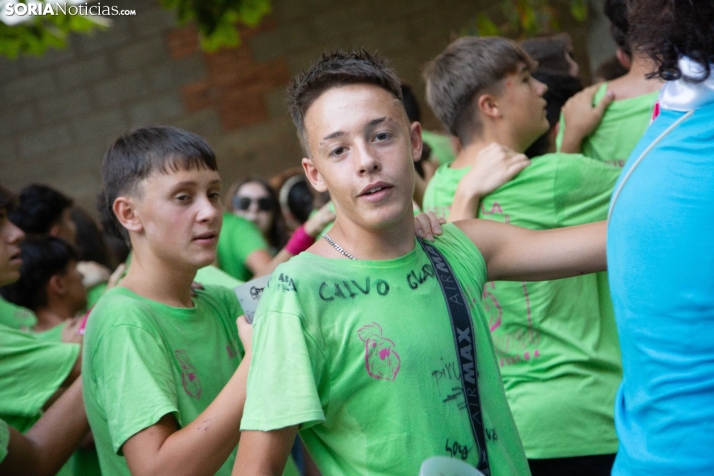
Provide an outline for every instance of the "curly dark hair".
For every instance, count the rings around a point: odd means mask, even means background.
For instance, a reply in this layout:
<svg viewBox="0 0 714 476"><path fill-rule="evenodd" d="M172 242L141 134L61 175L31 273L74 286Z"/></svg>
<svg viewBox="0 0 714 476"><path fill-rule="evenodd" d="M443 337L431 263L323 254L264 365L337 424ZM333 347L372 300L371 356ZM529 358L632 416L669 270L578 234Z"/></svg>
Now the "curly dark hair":
<svg viewBox="0 0 714 476"><path fill-rule="evenodd" d="M610 22L610 31L613 38L618 47L624 51L629 56L631 56L631 49L628 41L629 23L627 15L628 9L628 0L605 0L603 8L603 12Z"/></svg>
<svg viewBox="0 0 714 476"><path fill-rule="evenodd" d="M631 0L629 14L630 29L628 34L630 44L635 46L637 51L650 57L657 64L657 70L648 77L659 77L664 80L673 80L682 78L687 81L697 83L706 80L711 72L710 62L714 61L714 0ZM702 66L703 75L691 77L683 74L678 65L678 60L683 54Z"/></svg>

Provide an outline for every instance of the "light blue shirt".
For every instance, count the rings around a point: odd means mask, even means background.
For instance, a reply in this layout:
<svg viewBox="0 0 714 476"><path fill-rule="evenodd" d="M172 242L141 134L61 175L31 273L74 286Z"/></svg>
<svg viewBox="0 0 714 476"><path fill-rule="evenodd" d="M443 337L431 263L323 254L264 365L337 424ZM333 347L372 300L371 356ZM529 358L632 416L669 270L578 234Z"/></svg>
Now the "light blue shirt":
<svg viewBox="0 0 714 476"><path fill-rule="evenodd" d="M607 252L610 284L622 351L623 381L616 400L615 419L620 445L613 472L614 476L633 475L642 476L684 474L699 475L714 474L714 102L698 109L658 143L644 158L625 184L613 209L608 229ZM645 149L684 113L663 109L660 115L649 128L627 162L620 181Z"/></svg>

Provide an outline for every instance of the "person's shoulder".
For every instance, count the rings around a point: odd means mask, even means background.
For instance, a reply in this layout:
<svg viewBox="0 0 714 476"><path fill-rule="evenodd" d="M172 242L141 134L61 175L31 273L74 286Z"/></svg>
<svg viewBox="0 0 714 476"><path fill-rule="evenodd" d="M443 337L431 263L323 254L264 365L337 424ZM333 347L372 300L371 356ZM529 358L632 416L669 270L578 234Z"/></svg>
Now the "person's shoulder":
<svg viewBox="0 0 714 476"><path fill-rule="evenodd" d="M91 311L87 325L98 328L104 328L121 325L132 325L138 327L144 327L147 321L147 316L153 316L157 312L152 305L152 301L146 298L142 297L123 287L117 286L106 292Z"/></svg>
<svg viewBox="0 0 714 476"><path fill-rule="evenodd" d="M219 305L232 305L238 302L237 296L233 290L221 285L213 284L206 285L202 285L202 289L196 289L196 295L199 302L204 301Z"/></svg>

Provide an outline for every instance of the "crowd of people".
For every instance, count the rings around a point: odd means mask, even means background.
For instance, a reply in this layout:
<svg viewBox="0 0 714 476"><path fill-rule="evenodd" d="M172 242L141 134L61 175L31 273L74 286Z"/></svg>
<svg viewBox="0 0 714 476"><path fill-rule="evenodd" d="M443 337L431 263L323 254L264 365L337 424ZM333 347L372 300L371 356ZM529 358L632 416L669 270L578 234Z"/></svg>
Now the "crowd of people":
<svg viewBox="0 0 714 476"><path fill-rule="evenodd" d="M383 57L363 51L325 53L288 86L289 111L305 154L300 165L269 179L250 175L228 187L222 186L216 155L204 138L171 126L146 126L123 134L109 146L102 161L97 223L68 196L46 185L30 184L17 193L0 187L0 475L431 475L433 456L464 462L461 474L559 476L714 474L714 343L709 336L714 326L714 97L714 0L605 0L605 10L618 51L597 70L595 83L584 88L567 34L516 42L498 37L462 37L452 42L423 68L427 103L445 131L422 130L418 100ZM270 274L251 324L246 320L234 290L244 282Z"/></svg>

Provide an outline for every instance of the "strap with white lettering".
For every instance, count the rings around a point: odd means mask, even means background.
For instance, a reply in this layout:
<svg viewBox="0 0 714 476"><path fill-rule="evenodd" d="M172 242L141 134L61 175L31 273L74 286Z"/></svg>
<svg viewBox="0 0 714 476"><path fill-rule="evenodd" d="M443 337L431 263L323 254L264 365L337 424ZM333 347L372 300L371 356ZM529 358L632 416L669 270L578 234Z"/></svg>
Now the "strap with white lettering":
<svg viewBox="0 0 714 476"><path fill-rule="evenodd" d="M480 397L477 380L478 376L475 343L475 336L472 319L466 301L464 294L450 266L440 251L433 245L420 239L419 242L424 249L431 263L441 287L447 306L450 317L459 366L463 391L471 424L472 431L477 447L479 458L477 468L486 476L490 474Z"/></svg>

